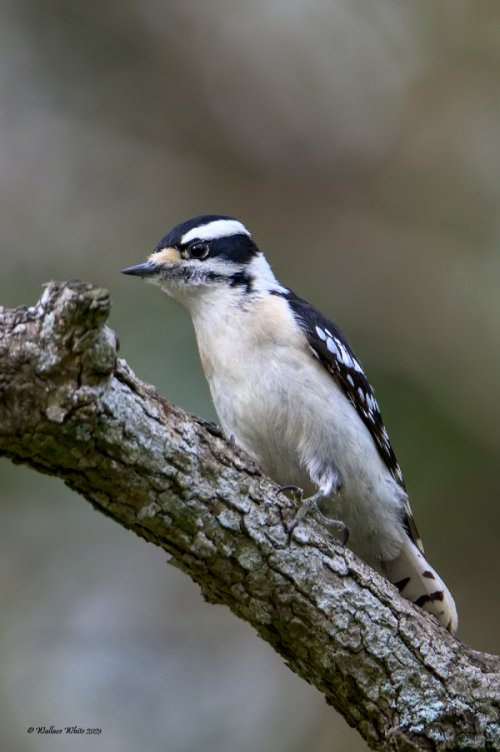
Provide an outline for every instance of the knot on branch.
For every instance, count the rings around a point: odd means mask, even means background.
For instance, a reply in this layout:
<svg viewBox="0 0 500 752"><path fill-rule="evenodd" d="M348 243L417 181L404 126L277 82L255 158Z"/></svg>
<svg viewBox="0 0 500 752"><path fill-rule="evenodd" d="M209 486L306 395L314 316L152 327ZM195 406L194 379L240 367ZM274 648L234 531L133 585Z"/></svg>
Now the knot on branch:
<svg viewBox="0 0 500 752"><path fill-rule="evenodd" d="M38 305L42 308L41 344L54 359L54 365L58 365L62 358L69 355L81 360L84 373L80 377L91 376L92 372L102 375L111 373L114 369L116 362L117 343L114 332L104 326L111 309L110 295L107 290L78 281L63 283L52 282L47 285ZM50 358L40 365L51 368Z"/></svg>
<svg viewBox="0 0 500 752"><path fill-rule="evenodd" d="M105 326L111 307L110 295L107 290L79 281L61 283L52 282L47 285L41 298L35 306L18 308L11 310L0 309L0 398L4 396L5 413L0 407L0 418L8 421L23 408L22 413L34 415L33 405L43 406L45 415L55 422L62 422L70 410L85 402L85 390L105 382L115 369L118 345L114 332ZM22 387L29 372L31 386ZM33 374L37 388L33 390Z"/></svg>

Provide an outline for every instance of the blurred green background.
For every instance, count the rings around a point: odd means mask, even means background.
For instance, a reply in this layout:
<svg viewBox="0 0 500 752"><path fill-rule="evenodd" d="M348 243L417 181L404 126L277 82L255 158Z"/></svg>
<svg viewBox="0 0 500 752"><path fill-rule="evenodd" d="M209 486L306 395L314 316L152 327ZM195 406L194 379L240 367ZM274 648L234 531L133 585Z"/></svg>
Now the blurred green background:
<svg viewBox="0 0 500 752"><path fill-rule="evenodd" d="M0 217L1 249L0 304L33 304L46 280L81 278L110 288L114 304L111 325L119 332L123 354L140 377L155 384L163 395L193 412L215 420L187 315L157 290L120 275L119 269L141 261L172 226L197 213L233 214L249 226L283 282L317 305L346 332L373 382L403 471L429 558L449 585L459 607L461 639L482 651L499 651L498 546L500 239L500 16L495 1L275 0L247 2L177 0L5 1L0 9ZM83 749L131 752L138 750L245 752L365 750L364 742L247 627L223 609L204 604L195 585L165 562L166 556L98 514L59 482L0 460L0 579L2 603L1 634L0 722L2 749L31 750ZM102 737L72 740L26 734L26 728L44 724L101 727Z"/></svg>

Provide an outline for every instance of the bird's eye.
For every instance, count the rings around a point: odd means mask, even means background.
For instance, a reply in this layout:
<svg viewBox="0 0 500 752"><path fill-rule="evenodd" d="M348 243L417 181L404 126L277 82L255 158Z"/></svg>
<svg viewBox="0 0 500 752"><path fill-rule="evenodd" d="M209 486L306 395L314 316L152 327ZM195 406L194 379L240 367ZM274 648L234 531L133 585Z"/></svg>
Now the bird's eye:
<svg viewBox="0 0 500 752"><path fill-rule="evenodd" d="M190 258L199 260L203 260L208 256L209 252L209 248L207 244L203 242L197 241L192 243L188 246L189 254Z"/></svg>

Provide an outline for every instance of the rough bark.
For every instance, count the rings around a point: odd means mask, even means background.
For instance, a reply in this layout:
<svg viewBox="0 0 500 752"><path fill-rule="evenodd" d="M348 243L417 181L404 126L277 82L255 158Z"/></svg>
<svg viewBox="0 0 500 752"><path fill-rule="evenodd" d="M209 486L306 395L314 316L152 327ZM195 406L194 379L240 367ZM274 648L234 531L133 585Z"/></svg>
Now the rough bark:
<svg viewBox="0 0 500 752"><path fill-rule="evenodd" d="M57 477L92 503L94 507L171 554L177 565L199 584L207 601L226 604L236 615L248 621L278 651L293 671L315 686L375 750L419 750L500 749L499 698L500 659L474 651L447 633L437 621L400 597L395 588L332 539L311 520L298 528L290 545L285 530L294 507L241 451L227 443L217 428L174 407L136 377L124 361L117 358L117 337L105 324L111 306L108 292L79 282L50 284L35 307L0 311L0 454Z"/></svg>

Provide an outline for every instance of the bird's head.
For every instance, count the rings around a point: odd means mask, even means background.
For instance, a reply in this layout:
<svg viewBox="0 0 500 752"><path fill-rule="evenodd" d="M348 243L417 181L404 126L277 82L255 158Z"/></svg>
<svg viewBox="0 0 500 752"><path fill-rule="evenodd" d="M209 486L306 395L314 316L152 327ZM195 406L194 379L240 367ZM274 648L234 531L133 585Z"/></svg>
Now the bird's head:
<svg viewBox="0 0 500 752"><path fill-rule="evenodd" d="M250 233L242 223L230 217L217 215L203 215L179 224L160 241L146 262L122 270L124 274L140 276L158 285L169 295L188 306L193 299L222 288L238 288L247 293L264 288L280 287L262 253L253 241Z"/></svg>

